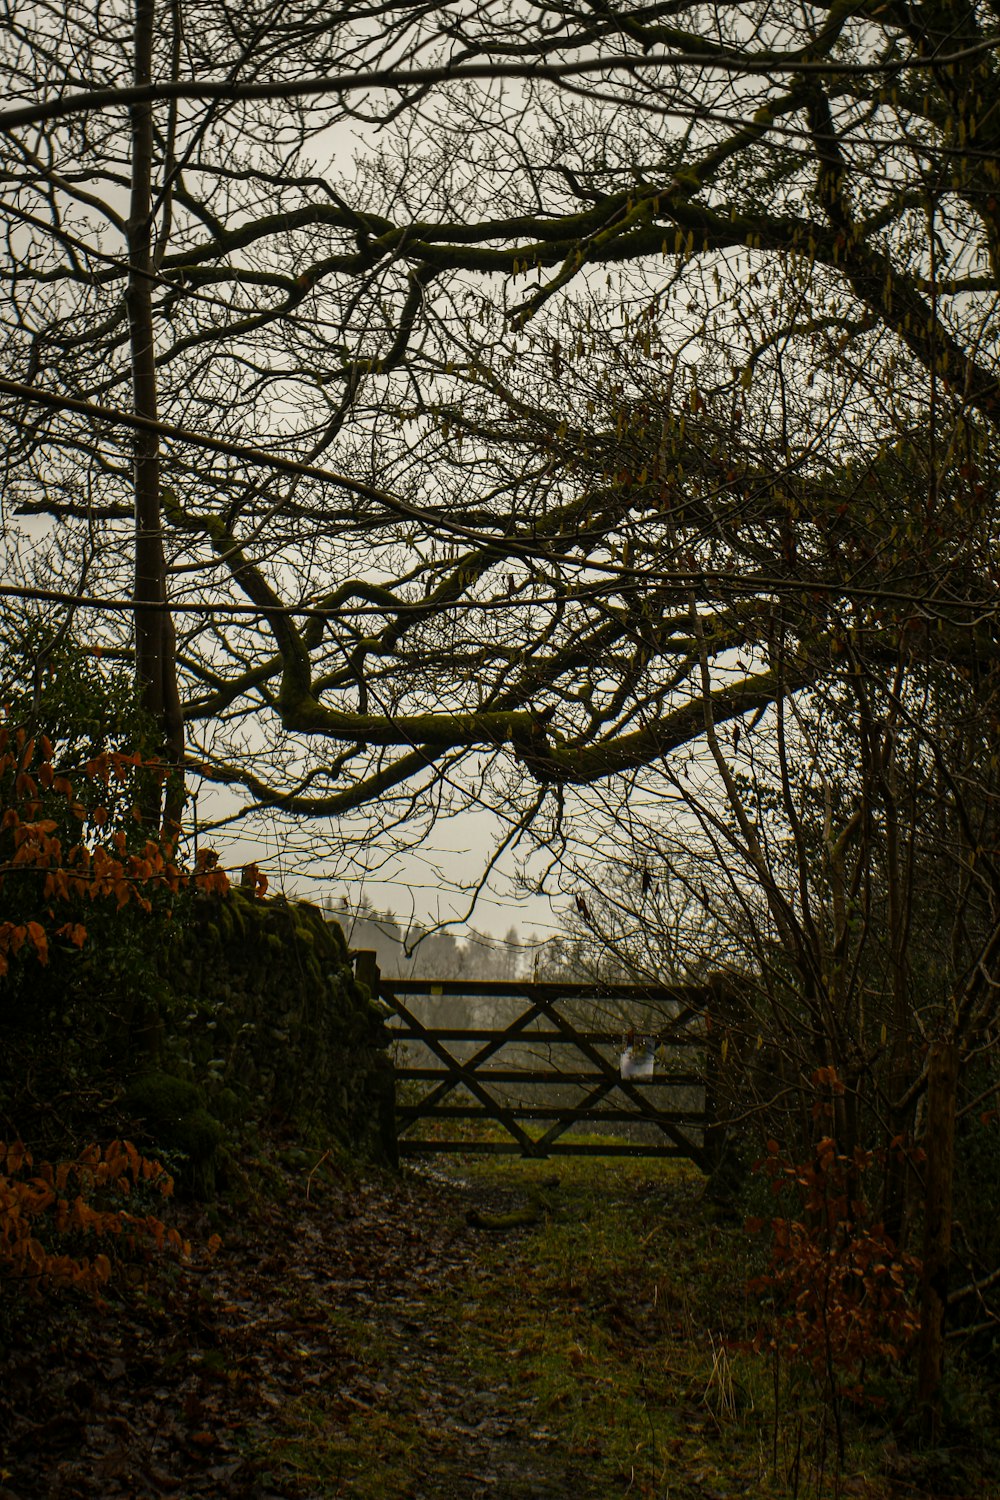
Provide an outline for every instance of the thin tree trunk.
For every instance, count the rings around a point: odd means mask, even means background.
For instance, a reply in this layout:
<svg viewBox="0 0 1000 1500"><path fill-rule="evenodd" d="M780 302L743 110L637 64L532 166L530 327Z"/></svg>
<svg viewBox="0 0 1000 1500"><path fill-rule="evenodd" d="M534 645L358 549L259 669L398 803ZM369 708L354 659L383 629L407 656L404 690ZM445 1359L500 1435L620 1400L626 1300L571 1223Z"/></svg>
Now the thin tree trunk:
<svg viewBox="0 0 1000 1500"><path fill-rule="evenodd" d="M158 434L148 430L136 433L134 455L135 546L134 559L134 599L137 606L158 605L162 608L138 607L135 612L136 677L142 703L159 726L160 752L173 773L166 796L166 821L177 822L184 791L180 780L184 746L183 721L176 681L173 625L167 607L165 564L160 509L160 458ZM128 228L129 276L126 296L129 327L134 409L137 415L157 420L157 386L152 299L153 273L152 177L153 167L153 112L150 104L139 103L131 107L131 189ZM134 83L141 87L152 82L155 0L136 0L134 40ZM157 796L156 811L158 821L161 800Z"/></svg>
<svg viewBox="0 0 1000 1500"><path fill-rule="evenodd" d="M953 1043L940 1042L933 1044L929 1059L925 1144L927 1153L924 1242L924 1257L918 1361L918 1405L921 1411L925 1437L931 1440L936 1436L940 1415L940 1387L943 1369L944 1327L951 1253L955 1118L958 1071L958 1047Z"/></svg>
<svg viewBox="0 0 1000 1500"><path fill-rule="evenodd" d="M912 1018L907 951L911 915L912 881L904 871L900 840L901 835L899 771L893 725L887 728L885 747L882 756L882 786L885 804L884 827L887 885L887 908L891 993L889 1098L894 1101L904 1095L911 1070L911 1048ZM890 1130L884 1182L884 1223L887 1235L900 1245L905 1235L907 1169L903 1152L892 1145L895 1137L906 1137L907 1119L890 1112ZM893 691L893 699L898 699L903 687L902 668L897 667Z"/></svg>

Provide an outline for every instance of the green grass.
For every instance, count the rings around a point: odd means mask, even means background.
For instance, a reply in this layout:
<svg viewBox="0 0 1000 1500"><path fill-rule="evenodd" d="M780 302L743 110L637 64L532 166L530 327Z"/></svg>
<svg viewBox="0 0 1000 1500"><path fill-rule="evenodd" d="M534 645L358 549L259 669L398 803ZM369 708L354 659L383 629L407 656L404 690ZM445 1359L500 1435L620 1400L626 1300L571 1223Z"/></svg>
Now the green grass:
<svg viewBox="0 0 1000 1500"><path fill-rule="evenodd" d="M364 1496L366 1500L398 1500L407 1493L408 1479L420 1465L418 1451L422 1445L422 1435L417 1430L405 1428L391 1412L360 1412L332 1419L328 1402L302 1399L287 1412L288 1439L279 1446L276 1471L284 1480L292 1475L307 1494Z"/></svg>
<svg viewBox="0 0 1000 1500"><path fill-rule="evenodd" d="M734 1479L749 1480L728 1408L757 1424L754 1400L732 1373L725 1343L727 1328L743 1328L744 1305L739 1277L734 1278L733 1239L705 1220L701 1176L686 1164L564 1158L547 1164L510 1160L501 1167L472 1157L463 1166L467 1174L493 1184L499 1175L527 1190L557 1173L560 1186L547 1194L553 1212L522 1242L513 1261L508 1247L498 1245L477 1288L482 1308L478 1363L488 1374L493 1360L507 1361L514 1351L541 1411L572 1450L587 1455L596 1474L608 1485L627 1483L640 1495L683 1491L682 1471L704 1474L724 1459ZM724 1394L719 1383L724 1372L731 1382Z"/></svg>
<svg viewBox="0 0 1000 1500"><path fill-rule="evenodd" d="M750 1493L810 1500L845 1494L885 1497L894 1492L883 1475L887 1432L879 1421L850 1420L845 1469L838 1475L823 1391L750 1348L759 1314L744 1288L763 1251L737 1224L720 1221L705 1197L703 1178L686 1162L566 1157L544 1161L471 1155L434 1165L473 1186L467 1201L502 1206L527 1199L546 1206L535 1227L509 1234L475 1236L468 1270L439 1284L429 1277L413 1294L412 1319L437 1333L431 1365L359 1411L332 1395L306 1397L287 1412L281 1464L298 1474L306 1494L400 1500L412 1493L450 1500L463 1494L455 1433L441 1404L440 1392L491 1392L519 1433L502 1451L522 1451L535 1476L551 1470L554 1495L564 1471L581 1477L565 1494L683 1500ZM390 1317L342 1310L330 1313L346 1348L357 1350L372 1380L399 1361L400 1341ZM458 1214L440 1227L445 1238L462 1224ZM513 1480L497 1495L520 1495ZM423 1488L409 1488L414 1474L423 1476ZM936 1493L912 1484L907 1494Z"/></svg>

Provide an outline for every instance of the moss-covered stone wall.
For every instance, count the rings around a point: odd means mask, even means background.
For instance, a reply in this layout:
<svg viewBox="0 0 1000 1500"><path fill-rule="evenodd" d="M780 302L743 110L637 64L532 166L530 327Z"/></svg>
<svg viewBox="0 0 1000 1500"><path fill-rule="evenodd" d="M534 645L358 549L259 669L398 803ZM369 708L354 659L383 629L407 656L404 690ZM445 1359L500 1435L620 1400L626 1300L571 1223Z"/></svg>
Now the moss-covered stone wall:
<svg viewBox="0 0 1000 1500"><path fill-rule="evenodd" d="M379 1005L354 978L341 928L325 921L319 908L281 898L262 899L236 888L226 896L200 898L164 952L164 978L170 998L150 1047L149 1065L136 1070L128 1094L129 1105L151 1134L193 1160L213 1158L220 1143L212 1122L235 1134L242 1122L290 1126L303 1135L338 1141L353 1157L393 1164L396 1153L392 1064L386 1050L387 1034ZM179 1079L193 1090L182 1112L173 1080Z"/></svg>

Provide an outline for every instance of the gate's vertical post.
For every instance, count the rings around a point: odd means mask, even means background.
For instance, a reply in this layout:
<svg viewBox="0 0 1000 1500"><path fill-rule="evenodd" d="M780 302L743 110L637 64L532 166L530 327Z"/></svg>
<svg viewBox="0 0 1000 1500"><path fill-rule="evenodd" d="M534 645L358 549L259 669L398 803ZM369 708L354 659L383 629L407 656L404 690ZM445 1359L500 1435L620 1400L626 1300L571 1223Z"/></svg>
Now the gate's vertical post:
<svg viewBox="0 0 1000 1500"><path fill-rule="evenodd" d="M395 1168L399 1165L398 1131L399 1127L396 1113L395 1072L391 1057L386 1053L383 1060L385 1072L385 1086L381 1095L379 1113L379 1133L383 1152L388 1164ZM376 952L372 950L355 950L354 955L354 971L357 982L366 986L373 1001L377 1003L380 998L381 975Z"/></svg>
<svg viewBox="0 0 1000 1500"><path fill-rule="evenodd" d="M357 950L354 955L355 965L355 976L358 982L363 984L368 988L373 1000L377 1000L379 995L381 975L375 950Z"/></svg>
<svg viewBox="0 0 1000 1500"><path fill-rule="evenodd" d="M721 1078L722 1062L721 1049L723 1033L717 1008L711 1003L705 1014L706 1027L705 1074L705 1124L703 1138L705 1170L711 1175L721 1163L725 1132L724 1124L721 1119Z"/></svg>

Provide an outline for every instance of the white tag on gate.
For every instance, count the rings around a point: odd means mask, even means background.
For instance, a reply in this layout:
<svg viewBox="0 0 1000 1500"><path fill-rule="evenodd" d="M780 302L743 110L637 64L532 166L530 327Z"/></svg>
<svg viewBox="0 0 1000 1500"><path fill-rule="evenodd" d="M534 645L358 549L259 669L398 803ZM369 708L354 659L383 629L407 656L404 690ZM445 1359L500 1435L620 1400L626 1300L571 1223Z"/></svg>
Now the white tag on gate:
<svg viewBox="0 0 1000 1500"><path fill-rule="evenodd" d="M649 1079L654 1076L655 1054L655 1042L651 1039L638 1039L634 1046L627 1046L622 1052L620 1058L620 1075L622 1079Z"/></svg>

